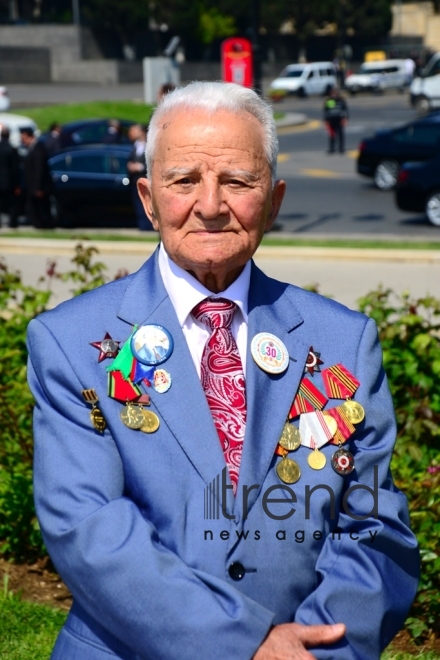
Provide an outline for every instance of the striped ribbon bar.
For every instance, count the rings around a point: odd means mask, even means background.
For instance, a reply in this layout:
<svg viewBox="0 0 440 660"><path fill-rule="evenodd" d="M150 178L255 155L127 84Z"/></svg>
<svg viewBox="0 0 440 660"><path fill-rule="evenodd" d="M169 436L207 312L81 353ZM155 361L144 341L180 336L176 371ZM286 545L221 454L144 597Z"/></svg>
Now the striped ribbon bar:
<svg viewBox="0 0 440 660"><path fill-rule="evenodd" d="M329 398L340 399L345 399L353 396L360 384L360 382L341 364L337 364L322 371L322 376L326 393Z"/></svg>
<svg viewBox="0 0 440 660"><path fill-rule="evenodd" d="M337 445L342 444L356 431L355 426L350 422L343 409L342 406L337 406L337 407L326 410L325 414L330 416L336 421L338 426L337 431L333 438L330 442Z"/></svg>
<svg viewBox="0 0 440 660"><path fill-rule="evenodd" d="M319 448L328 443L333 437L321 411L315 411L311 413L302 414L300 418L300 424L299 428L301 437L301 444L312 449Z"/></svg>
<svg viewBox="0 0 440 660"><path fill-rule="evenodd" d="M325 406L328 401L327 397L307 378L302 378L299 389L296 395L289 413L289 419L292 419L304 413L320 410Z"/></svg>
<svg viewBox="0 0 440 660"><path fill-rule="evenodd" d="M142 392L138 386L125 379L122 373L118 371L113 371L108 373L108 393L110 397L123 403L136 400L142 393Z"/></svg>

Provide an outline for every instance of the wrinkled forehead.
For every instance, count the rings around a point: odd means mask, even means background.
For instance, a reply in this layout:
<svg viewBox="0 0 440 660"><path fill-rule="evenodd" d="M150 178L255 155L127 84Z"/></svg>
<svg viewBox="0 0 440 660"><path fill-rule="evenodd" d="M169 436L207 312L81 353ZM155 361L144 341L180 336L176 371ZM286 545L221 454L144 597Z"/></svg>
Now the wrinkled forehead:
<svg viewBox="0 0 440 660"><path fill-rule="evenodd" d="M157 160L163 161L173 157L177 154L205 149L213 153L224 154L235 151L239 153L246 154L251 158L266 160L265 156L263 127L253 115L246 111L233 111L225 109L219 109L213 112L198 108L183 107L170 110L158 118L155 140L153 162Z"/></svg>

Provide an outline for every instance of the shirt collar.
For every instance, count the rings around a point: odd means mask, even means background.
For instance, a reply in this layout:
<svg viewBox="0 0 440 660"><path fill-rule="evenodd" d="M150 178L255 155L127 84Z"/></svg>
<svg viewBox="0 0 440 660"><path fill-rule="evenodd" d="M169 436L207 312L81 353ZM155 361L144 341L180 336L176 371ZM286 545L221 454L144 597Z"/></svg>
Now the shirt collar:
<svg viewBox="0 0 440 660"><path fill-rule="evenodd" d="M238 278L223 292L215 294L203 286L196 278L172 261L161 242L159 252L158 263L163 282L177 315L181 327L183 327L193 308L206 297L225 298L234 302L240 310L245 323L247 323L248 315L248 299L251 269L251 261L247 262Z"/></svg>

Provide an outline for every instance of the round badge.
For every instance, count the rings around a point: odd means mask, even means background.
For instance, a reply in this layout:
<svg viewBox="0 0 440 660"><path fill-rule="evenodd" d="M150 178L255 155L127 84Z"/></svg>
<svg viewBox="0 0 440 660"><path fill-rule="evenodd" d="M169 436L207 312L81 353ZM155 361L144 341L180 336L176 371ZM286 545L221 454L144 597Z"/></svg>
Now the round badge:
<svg viewBox="0 0 440 660"><path fill-rule="evenodd" d="M349 474L353 471L354 467L354 458L352 454L348 451L343 449L338 449L332 456L331 463L333 468L337 473L341 475L345 475Z"/></svg>
<svg viewBox="0 0 440 660"><path fill-rule="evenodd" d="M173 350L173 340L171 335L163 326L152 324L139 327L131 339L131 352L136 359L143 364L149 366L154 366L160 364L169 358Z"/></svg>
<svg viewBox="0 0 440 660"><path fill-rule="evenodd" d="M284 426L281 436L279 440L281 447L289 451L294 451L300 447L301 443L301 438L300 433L297 427L292 424L287 422Z"/></svg>
<svg viewBox="0 0 440 660"><path fill-rule="evenodd" d="M356 424L362 422L365 417L365 412L363 406L357 402L352 400L347 400L342 404L342 408L348 419L351 423Z"/></svg>
<svg viewBox="0 0 440 660"><path fill-rule="evenodd" d="M283 458L276 467L276 471L281 481L288 484L296 483L299 479L301 475L301 471L299 465L296 463L297 462L287 458Z"/></svg>
<svg viewBox="0 0 440 660"><path fill-rule="evenodd" d="M150 411L143 410L143 414L144 420L140 430L145 433L154 433L158 429L160 425L160 421L158 417L154 412Z"/></svg>
<svg viewBox="0 0 440 660"><path fill-rule="evenodd" d="M287 369L289 362L289 355L286 347L282 341L274 335L269 333L259 333L253 337L251 344L251 353L254 360L261 369L272 374L278 374L282 373Z"/></svg>
<svg viewBox="0 0 440 660"><path fill-rule="evenodd" d="M308 456L308 463L311 468L316 470L320 470L324 468L326 464L326 456L319 450L315 449L315 450L311 452Z"/></svg>
<svg viewBox="0 0 440 660"><path fill-rule="evenodd" d="M153 389L159 393L165 393L170 389L171 385L171 375L164 369L155 369L153 376Z"/></svg>

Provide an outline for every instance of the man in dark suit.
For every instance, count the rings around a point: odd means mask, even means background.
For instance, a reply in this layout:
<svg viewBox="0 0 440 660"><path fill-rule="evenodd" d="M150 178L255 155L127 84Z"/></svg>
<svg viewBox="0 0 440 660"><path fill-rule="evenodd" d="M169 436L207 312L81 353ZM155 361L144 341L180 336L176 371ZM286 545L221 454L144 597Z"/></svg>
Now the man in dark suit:
<svg viewBox="0 0 440 660"><path fill-rule="evenodd" d="M26 191L26 207L28 222L38 229L50 229L54 227L54 223L51 212L50 203L50 194L52 190L52 182L50 170L48 164L48 156L44 144L38 141L35 136L32 128L26 128L21 129L21 136L22 142L28 151L24 163L24 176Z"/></svg>
<svg viewBox="0 0 440 660"><path fill-rule="evenodd" d="M9 216L9 228L17 228L17 223L18 205L17 205L19 190L19 159L17 150L9 143L10 132L6 126L2 126L1 130L0 149L0 212Z"/></svg>
<svg viewBox="0 0 440 660"><path fill-rule="evenodd" d="M128 136L133 145L130 155L127 162L127 166L130 182L131 193L137 221L137 225L140 231L147 231L153 229L150 221L146 215L143 205L138 193L137 186L138 181L146 176L145 151L148 127L140 124L135 124L129 128Z"/></svg>
<svg viewBox="0 0 440 660"><path fill-rule="evenodd" d="M147 146L148 178L138 182L147 213L161 237L161 244L139 271L65 303L32 321L29 327L29 382L35 397L35 500L44 540L57 569L72 592L74 604L52 654L53 660L375 660L403 624L417 587L418 567L417 542L410 530L405 496L395 488L388 468L397 431L374 321L324 297L267 277L251 259L276 217L285 191L285 182L276 179L277 141L272 109L251 90L233 84L194 83L165 96L151 121Z"/></svg>

